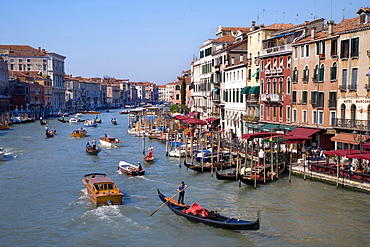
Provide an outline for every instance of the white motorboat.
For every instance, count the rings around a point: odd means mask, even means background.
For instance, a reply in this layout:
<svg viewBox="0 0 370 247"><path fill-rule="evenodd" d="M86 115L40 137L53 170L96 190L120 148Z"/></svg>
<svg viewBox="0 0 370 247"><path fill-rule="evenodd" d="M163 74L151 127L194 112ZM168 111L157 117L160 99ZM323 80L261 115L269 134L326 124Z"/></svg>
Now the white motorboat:
<svg viewBox="0 0 370 247"><path fill-rule="evenodd" d="M77 118L73 117L69 119L69 123L72 124L77 124L78 122Z"/></svg>
<svg viewBox="0 0 370 247"><path fill-rule="evenodd" d="M5 154L5 150L1 147L0 148L0 160L2 160L3 159Z"/></svg>
<svg viewBox="0 0 370 247"><path fill-rule="evenodd" d="M99 139L101 145L109 147L118 147L122 146L122 144L120 140L118 138L106 136L104 136Z"/></svg>

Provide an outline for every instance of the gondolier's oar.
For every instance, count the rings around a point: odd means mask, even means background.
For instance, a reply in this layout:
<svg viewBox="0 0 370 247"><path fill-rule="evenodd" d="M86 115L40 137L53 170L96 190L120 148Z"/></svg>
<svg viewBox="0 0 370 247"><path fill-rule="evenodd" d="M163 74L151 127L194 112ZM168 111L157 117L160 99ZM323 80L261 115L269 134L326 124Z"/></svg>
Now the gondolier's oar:
<svg viewBox="0 0 370 247"><path fill-rule="evenodd" d="M167 204L170 200L171 199L172 199L185 189L185 188L179 191L174 195L170 198L165 200L167 201L165 202L158 208L149 215L150 216L154 215L160 208Z"/></svg>

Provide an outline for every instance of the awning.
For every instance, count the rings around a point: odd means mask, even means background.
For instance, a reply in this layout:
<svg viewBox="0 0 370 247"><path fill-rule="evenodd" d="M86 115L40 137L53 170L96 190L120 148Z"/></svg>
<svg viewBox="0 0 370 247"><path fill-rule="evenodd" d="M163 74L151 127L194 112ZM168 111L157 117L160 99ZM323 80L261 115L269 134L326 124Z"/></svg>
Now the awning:
<svg viewBox="0 0 370 247"><path fill-rule="evenodd" d="M364 153L360 154L357 154L347 155L348 158L354 158L359 159L370 160L370 153Z"/></svg>
<svg viewBox="0 0 370 247"><path fill-rule="evenodd" d="M297 127L285 125L279 125L279 129L284 130L286 130L291 131L295 129Z"/></svg>
<svg viewBox="0 0 370 247"><path fill-rule="evenodd" d="M249 90L250 90L251 86L248 86L244 87L241 91L242 94L248 94Z"/></svg>
<svg viewBox="0 0 370 247"><path fill-rule="evenodd" d="M331 155L335 155L343 157L347 157L349 155L359 154L360 152L360 150L349 149L345 149L343 150L336 150L324 151L324 154ZM368 151L363 151L363 153L368 153Z"/></svg>
<svg viewBox="0 0 370 247"><path fill-rule="evenodd" d="M320 131L320 129L316 129L306 128L299 127L297 128L296 128L290 132L289 131L289 135L304 136L308 137Z"/></svg>
<svg viewBox="0 0 370 247"><path fill-rule="evenodd" d="M359 143L359 141L356 141L354 138L353 134L345 133L340 133L330 139L333 141L334 141L342 143L346 143L358 145Z"/></svg>
<svg viewBox="0 0 370 247"><path fill-rule="evenodd" d="M175 115L173 118L177 120L184 120L190 118L182 115Z"/></svg>
<svg viewBox="0 0 370 247"><path fill-rule="evenodd" d="M194 115L198 113L199 112L194 111L192 112L191 112L187 115L193 117Z"/></svg>
<svg viewBox="0 0 370 247"><path fill-rule="evenodd" d="M214 122L220 119L218 118L211 118L213 117L205 119L206 121L210 122Z"/></svg>
<svg viewBox="0 0 370 247"><path fill-rule="evenodd" d="M368 142L364 144L361 146L366 149L370 149L370 142Z"/></svg>
<svg viewBox="0 0 370 247"><path fill-rule="evenodd" d="M254 77L260 72L258 67L256 71L252 76L253 77Z"/></svg>
<svg viewBox="0 0 370 247"><path fill-rule="evenodd" d="M265 124L265 125L261 127L261 129L262 131L271 132L279 127L279 125L277 124Z"/></svg>
<svg viewBox="0 0 370 247"><path fill-rule="evenodd" d="M276 133L273 134L269 132L260 132L258 133L252 133L246 134L242 134L242 139L248 139L259 138L263 138L275 136L280 135Z"/></svg>
<svg viewBox="0 0 370 247"><path fill-rule="evenodd" d="M259 129L263 126L262 125L258 124L250 124L248 123L244 125L246 126L246 127L254 129Z"/></svg>
<svg viewBox="0 0 370 247"><path fill-rule="evenodd" d="M194 118L187 118L189 119L185 119L184 122L188 124L201 125L206 125L207 123L206 121Z"/></svg>
<svg viewBox="0 0 370 247"><path fill-rule="evenodd" d="M256 86L252 87L249 91L248 94L260 94L260 86Z"/></svg>

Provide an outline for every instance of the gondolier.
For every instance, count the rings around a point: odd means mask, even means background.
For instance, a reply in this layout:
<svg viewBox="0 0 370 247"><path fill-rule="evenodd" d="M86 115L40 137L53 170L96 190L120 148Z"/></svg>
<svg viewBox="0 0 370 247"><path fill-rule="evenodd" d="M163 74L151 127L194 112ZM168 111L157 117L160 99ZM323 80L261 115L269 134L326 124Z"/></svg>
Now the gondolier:
<svg viewBox="0 0 370 247"><path fill-rule="evenodd" d="M178 203L179 205L181 201L181 204L184 204L184 201L185 189L189 186L185 185L184 181L182 181L179 186L178 185L177 191L179 191Z"/></svg>

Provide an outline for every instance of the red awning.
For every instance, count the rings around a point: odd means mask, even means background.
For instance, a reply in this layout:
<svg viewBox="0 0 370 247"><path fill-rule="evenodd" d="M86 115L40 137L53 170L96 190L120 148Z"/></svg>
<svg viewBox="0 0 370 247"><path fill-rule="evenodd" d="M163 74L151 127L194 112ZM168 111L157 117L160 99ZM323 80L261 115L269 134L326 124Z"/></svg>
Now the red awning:
<svg viewBox="0 0 370 247"><path fill-rule="evenodd" d="M334 141L342 143L346 143L358 145L359 143L359 141L354 138L353 134L345 133L340 133L330 139L333 141Z"/></svg>
<svg viewBox="0 0 370 247"><path fill-rule="evenodd" d="M190 118L182 115L177 115L173 117L174 119L179 120L183 120L188 119Z"/></svg>
<svg viewBox="0 0 370 247"><path fill-rule="evenodd" d="M191 112L187 115L192 117L199 112L196 111L192 111L194 112Z"/></svg>
<svg viewBox="0 0 370 247"><path fill-rule="evenodd" d="M311 138L307 136L295 135L291 135L290 133L283 136L287 139L287 143L291 143L294 144L299 143L303 143L307 140L310 140Z"/></svg>
<svg viewBox="0 0 370 247"><path fill-rule="evenodd" d="M351 158L361 159L370 160L370 153L366 152L366 153L359 154L355 154L349 155L346 157Z"/></svg>
<svg viewBox="0 0 370 247"><path fill-rule="evenodd" d="M287 134L290 135L301 136L308 137L320 131L320 129L303 128L299 127L297 128L296 128Z"/></svg>
<svg viewBox="0 0 370 247"><path fill-rule="evenodd" d="M368 142L364 144L361 146L366 149L370 149L370 142Z"/></svg>
<svg viewBox="0 0 370 247"><path fill-rule="evenodd" d="M210 122L214 122L220 119L218 118L211 118L213 117L205 119L206 121Z"/></svg>
<svg viewBox="0 0 370 247"><path fill-rule="evenodd" d="M356 154L360 154L360 150L349 149L345 149L343 150L336 150L324 151L324 154L331 155L335 155L343 157L347 157L347 156ZM363 151L363 154L368 153L370 152L368 151Z"/></svg>
<svg viewBox="0 0 370 247"><path fill-rule="evenodd" d="M276 136L280 135L277 133L264 132L260 132L258 133L252 133L246 134L242 134L242 139L246 139L261 138ZM281 135L283 135L282 133Z"/></svg>
<svg viewBox="0 0 370 247"><path fill-rule="evenodd" d="M194 118L190 118L183 120L183 121L188 124L202 125L206 125L207 123L206 121Z"/></svg>

